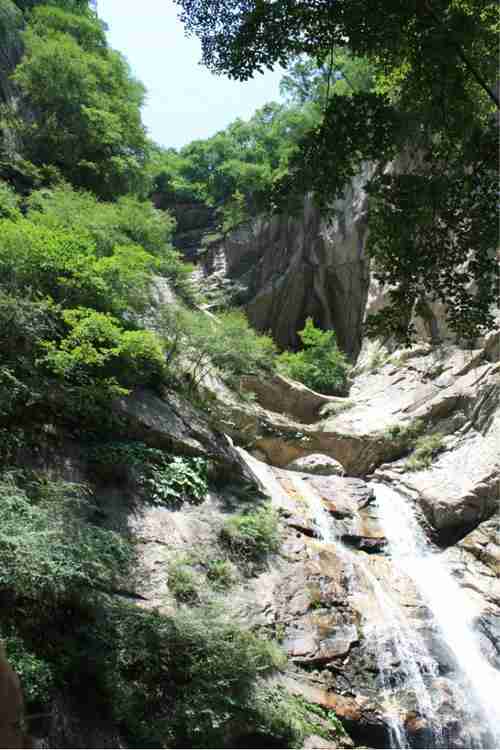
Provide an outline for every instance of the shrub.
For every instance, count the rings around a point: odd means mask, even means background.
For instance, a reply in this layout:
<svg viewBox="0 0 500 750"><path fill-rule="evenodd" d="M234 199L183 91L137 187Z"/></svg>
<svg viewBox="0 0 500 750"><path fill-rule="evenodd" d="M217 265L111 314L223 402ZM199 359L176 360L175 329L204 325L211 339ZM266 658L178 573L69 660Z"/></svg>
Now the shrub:
<svg viewBox="0 0 500 750"><path fill-rule="evenodd" d="M344 395L347 388L347 381L350 368L348 361L337 345L334 331L323 331L315 327L312 318L308 318L303 330L298 333L304 348L298 352L284 352L278 358L278 367L284 374L301 382L313 389L329 395Z"/></svg>
<svg viewBox="0 0 500 750"><path fill-rule="evenodd" d="M206 567L207 569L207 578L214 588L222 590L228 589L236 582L237 578L236 572L234 566L229 560L223 559L216 559L208 562Z"/></svg>
<svg viewBox="0 0 500 750"><path fill-rule="evenodd" d="M428 468L437 454L443 450L444 446L444 436L440 433L436 433L429 435L423 435L416 440L415 446L412 454L405 463L406 470L411 471L417 471L421 469Z"/></svg>
<svg viewBox="0 0 500 750"><path fill-rule="evenodd" d="M45 703L49 701L54 685L54 678L52 665L36 654L29 651L22 638L15 633L6 637L4 643L7 657L12 667L21 680L25 700L29 704L34 702Z"/></svg>
<svg viewBox="0 0 500 750"><path fill-rule="evenodd" d="M92 384L111 395L121 395L127 391L120 387L119 383L128 386L140 383L145 385L159 383L165 374L164 354L159 340L151 331L124 331L116 317L90 309L80 308L63 311L62 316L68 330L67 335L59 342L50 341L44 342L45 356L41 361L49 370L60 377L77 384Z"/></svg>
<svg viewBox="0 0 500 750"><path fill-rule="evenodd" d="M133 737L153 747L163 746L201 748L223 747L228 733L235 723L260 714L255 708L255 679L285 665L283 655L273 644L259 639L211 609L179 610L174 617L167 618L157 613L120 608L116 610L115 624L118 644L115 674L110 673L115 716L125 723Z"/></svg>
<svg viewBox="0 0 500 750"><path fill-rule="evenodd" d="M268 504L255 511L239 515L234 515L226 521L220 531L221 542L233 553L245 559L257 561L266 555L278 550L280 540L277 514Z"/></svg>
<svg viewBox="0 0 500 750"><path fill-rule="evenodd" d="M421 419L415 419L407 423L393 425L387 428L383 434L386 439L395 443L396 447L402 451L412 448L415 442L425 429L425 422Z"/></svg>
<svg viewBox="0 0 500 750"><path fill-rule="evenodd" d="M208 491L208 461L200 457L186 457L176 456L170 461L165 461L156 468L152 469L151 474L144 480L148 493L152 500L158 503L178 505L185 501L198 503L203 501Z"/></svg>
<svg viewBox="0 0 500 750"><path fill-rule="evenodd" d="M132 196L123 196L113 203L100 201L90 192L74 190L71 186L65 184L54 188L35 191L28 200L28 217L33 223L50 229L71 230L78 234L90 237L95 244L97 255L101 257L110 255L115 246L130 245L139 245L148 252L161 258L166 250L171 249L170 242L175 224L174 220L166 212L157 210L150 201L144 201Z"/></svg>
<svg viewBox="0 0 500 750"><path fill-rule="evenodd" d="M274 688L261 688L258 692L256 698L256 729L264 735L269 735L283 741L283 747L303 747L304 739L311 734L331 741L346 735L341 723L332 711L307 701L300 696L292 696L279 687Z"/></svg>
<svg viewBox="0 0 500 750"><path fill-rule="evenodd" d="M0 219L8 219L15 220L21 217L21 214L19 208L19 200L14 190L6 183L0 180Z"/></svg>
<svg viewBox="0 0 500 750"><path fill-rule="evenodd" d="M5 474L0 478L0 493L2 497L0 508L0 586L16 598L22 598L37 602L38 607L47 608L61 602L84 598L99 589L110 589L121 580L131 558L131 548L125 540L113 532L96 526L88 521L90 510L88 491L83 486L40 478L22 487L13 475Z"/></svg>
<svg viewBox="0 0 500 750"><path fill-rule="evenodd" d="M236 383L239 377L244 374L272 371L276 354L275 344L269 336L259 334L251 328L245 315L237 311L223 313L217 317L206 313L189 311L181 308L174 309L163 307L157 317L157 329L170 343L170 354L166 356L172 361L182 353L182 366L188 370L193 387L199 385L207 374L216 371L226 380L232 384Z"/></svg>
<svg viewBox="0 0 500 750"><path fill-rule="evenodd" d="M168 571L168 587L175 598L179 601L192 603L198 600L198 590L196 577L194 573L188 566L186 562L181 559L170 563Z"/></svg>

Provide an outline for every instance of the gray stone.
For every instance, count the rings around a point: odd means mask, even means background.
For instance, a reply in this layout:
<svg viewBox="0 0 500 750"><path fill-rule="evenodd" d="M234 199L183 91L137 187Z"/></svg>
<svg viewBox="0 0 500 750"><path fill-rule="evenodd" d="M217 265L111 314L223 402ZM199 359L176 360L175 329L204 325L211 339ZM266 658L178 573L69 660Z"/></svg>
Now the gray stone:
<svg viewBox="0 0 500 750"><path fill-rule="evenodd" d="M142 388L136 388L130 395L115 400L112 407L116 415L127 422L129 435L150 445L184 455L201 456L213 461L220 475L230 478L243 479L256 485L255 479L233 446L224 434L209 427L205 417L190 404L174 393L168 393L162 398L150 391Z"/></svg>
<svg viewBox="0 0 500 750"><path fill-rule="evenodd" d="M345 472L341 464L337 461L329 456L318 454L311 454L296 459L285 467L287 470L320 475L334 475L343 476Z"/></svg>

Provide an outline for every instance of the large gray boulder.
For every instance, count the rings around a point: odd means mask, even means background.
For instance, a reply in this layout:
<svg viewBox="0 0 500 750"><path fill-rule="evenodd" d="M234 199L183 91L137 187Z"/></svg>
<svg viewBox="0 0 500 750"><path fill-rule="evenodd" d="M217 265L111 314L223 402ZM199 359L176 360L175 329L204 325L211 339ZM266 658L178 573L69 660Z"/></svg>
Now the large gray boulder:
<svg viewBox="0 0 500 750"><path fill-rule="evenodd" d="M204 457L212 461L219 475L228 479L242 479L255 483L254 478L225 434L209 426L205 416L201 414L190 404L173 392L166 393L163 398L149 390L142 388L138 388L126 396L115 400L112 406L114 413L126 423L128 432L132 437L143 441L147 444L179 454Z"/></svg>

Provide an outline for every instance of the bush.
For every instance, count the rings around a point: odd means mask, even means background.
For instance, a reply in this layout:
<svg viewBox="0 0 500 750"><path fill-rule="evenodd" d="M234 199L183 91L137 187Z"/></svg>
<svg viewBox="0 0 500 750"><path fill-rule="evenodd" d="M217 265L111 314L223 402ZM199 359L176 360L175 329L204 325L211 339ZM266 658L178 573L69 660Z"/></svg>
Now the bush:
<svg viewBox="0 0 500 750"><path fill-rule="evenodd" d="M28 200L28 217L34 224L55 230L71 230L77 234L87 236L93 240L98 256L109 256L115 246L138 245L150 253L161 258L166 251L171 249L170 241L176 222L165 212L157 210L150 201L144 201L132 196L123 196L113 203L100 201L90 192L74 190L70 185L61 185L55 188L39 190L33 193Z"/></svg>
<svg viewBox="0 0 500 750"><path fill-rule="evenodd" d="M113 532L96 526L89 521L91 508L88 493L83 486L40 478L29 483L21 475L21 485L14 475L4 474L0 479L0 493L2 497L0 508L0 587L16 599L28 599L44 609L57 606L64 602L86 598L97 590L110 590L122 579L131 559L131 548L125 540Z"/></svg>
<svg viewBox="0 0 500 750"><path fill-rule="evenodd" d="M259 334L251 328L245 315L237 311L226 312L216 317L205 313L189 311L182 308L163 307L157 316L157 329L169 343L167 358L172 362L182 354L182 359L178 364L188 370L193 387L198 386L209 373L218 372L225 380L234 385L242 374L269 372L273 370L276 353L275 344L269 336Z"/></svg>
<svg viewBox="0 0 500 750"><path fill-rule="evenodd" d="M420 419L414 419L407 423L393 425L387 428L383 434L386 439L394 442L396 447L402 451L408 450L413 447L418 438L425 429L425 421L419 418Z"/></svg>
<svg viewBox="0 0 500 750"><path fill-rule="evenodd" d="M334 331L323 331L315 327L312 318L307 318L305 328L298 333L304 348L298 352L284 352L278 358L278 368L286 375L301 382L310 388L329 395L345 395L347 388L348 376L350 369L348 361L337 345Z"/></svg>
<svg viewBox="0 0 500 750"><path fill-rule="evenodd" d="M194 573L183 560L176 560L169 563L168 578L168 585L169 589L175 598L179 601L192 603L198 600L198 590L196 577Z"/></svg>
<svg viewBox="0 0 500 750"><path fill-rule="evenodd" d="M242 629L210 608L181 610L174 617L166 618L157 612L116 609L115 625L119 644L114 674L110 673L115 716L123 722L140 746L206 748L223 747L236 721L244 722L259 715L260 711L255 709L255 679L285 665L283 654L273 645Z"/></svg>
<svg viewBox="0 0 500 750"><path fill-rule="evenodd" d="M208 491L208 461L200 457L186 457L176 456L170 461L164 461L157 467L152 469L151 474L144 481L148 494L154 502L171 505L179 505L185 502L199 503L203 501Z"/></svg>
<svg viewBox="0 0 500 750"><path fill-rule="evenodd" d="M58 342L48 341L44 343L46 354L40 361L52 372L58 376L77 385L91 385L103 395L122 395L128 391L119 385L130 386L137 384L154 385L160 382L166 374L165 370L164 355L161 345L155 334L149 331L125 331L121 326L119 320L110 315L97 312L91 309L80 308L73 310L66 310L61 314L68 329L67 335Z"/></svg>
<svg viewBox="0 0 500 750"><path fill-rule="evenodd" d="M416 471L427 468L431 465L433 460L444 447L444 436L440 433L435 433L430 435L423 435L416 440L415 446L412 454L405 463L406 470L411 471Z"/></svg>
<svg viewBox="0 0 500 750"><path fill-rule="evenodd" d="M229 560L221 559L216 559L208 562L206 566L207 570L207 578L214 588L221 590L225 590L230 588L235 583L237 579L236 571L233 565Z"/></svg>
<svg viewBox="0 0 500 750"><path fill-rule="evenodd" d="M22 638L14 633L6 638L4 642L7 657L12 667L20 679L25 700L28 704L35 703L47 703L50 699L54 684L53 670L50 664L36 654L29 651Z"/></svg>
<svg viewBox="0 0 500 750"><path fill-rule="evenodd" d="M345 737L345 732L341 723L332 711L307 701L300 696L293 696L287 693L282 688L261 688L256 697L256 728L261 734L271 736L282 740L283 747L302 748L306 737L310 735L318 736L331 741L339 737Z"/></svg>
<svg viewBox="0 0 500 750"><path fill-rule="evenodd" d="M280 540L277 513L268 504L259 509L245 514L235 515L228 519L220 530L220 540L233 554L248 560L258 561L268 554L278 550Z"/></svg>
<svg viewBox="0 0 500 750"><path fill-rule="evenodd" d="M6 183L0 180L0 219L12 219L14 220L20 218L21 214L19 208L19 200L14 190Z"/></svg>

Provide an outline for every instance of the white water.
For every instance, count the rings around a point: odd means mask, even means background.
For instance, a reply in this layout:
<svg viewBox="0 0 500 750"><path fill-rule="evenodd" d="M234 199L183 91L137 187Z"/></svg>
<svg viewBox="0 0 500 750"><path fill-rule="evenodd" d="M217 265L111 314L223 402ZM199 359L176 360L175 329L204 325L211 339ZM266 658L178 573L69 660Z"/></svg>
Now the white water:
<svg viewBox="0 0 500 750"><path fill-rule="evenodd" d="M474 621L478 614L477 610L443 563L440 554L432 551L418 522L409 501L400 494L385 485L374 485L381 525L389 544L389 551L396 565L405 572L413 582L429 609L442 638L448 647L470 688L467 699L475 703L491 733L496 748L500 747L500 673L492 667L481 653L478 636L474 629Z"/></svg>
<svg viewBox="0 0 500 750"><path fill-rule="evenodd" d="M388 487L378 484L374 486L382 530L388 541L388 550L397 573L402 572L411 580L431 614L432 621L453 657L467 689L464 704L468 720L473 721L479 713L495 745L489 748L500 748L500 673L492 668L482 655L473 624L478 613L441 561L440 555L432 550L408 500ZM297 495L307 502L312 514L319 539L326 544L335 544L336 552L344 561L349 587L356 587L357 593L370 591L377 607L377 616L366 620L364 629L365 641L375 645L383 691L382 699L391 736L391 747L405 750L410 747L399 708L398 692L410 692L414 695L417 713L425 719L432 735L432 748L446 748L439 711L434 705L429 685L437 675L438 667L415 623L408 619L403 609L388 587L384 587L371 570L364 553L355 553L343 545L336 536L334 524L320 497L313 487L297 473L287 472L287 478ZM289 504L290 498L271 468L240 449L241 455L272 497L280 503ZM470 746L486 748L484 744L476 744L471 733Z"/></svg>
<svg viewBox="0 0 500 750"><path fill-rule="evenodd" d="M385 591L367 563L365 554L355 554L343 545L336 536L333 523L320 497L309 483L296 474L292 479L295 488L302 498L307 500L313 514L320 539L327 543L336 543L339 556L344 560L351 583L358 577L358 588L371 590L379 615L366 623L364 629L365 639L375 644L384 694L383 701L386 707L392 747L405 749L409 746L398 706L396 694L401 689L410 688L414 695L419 712L428 722L437 741L441 741L441 732L437 716L424 678L437 675L437 665L429 654L424 642L418 631L408 619L398 603ZM397 674L394 669L394 662L400 664Z"/></svg>

